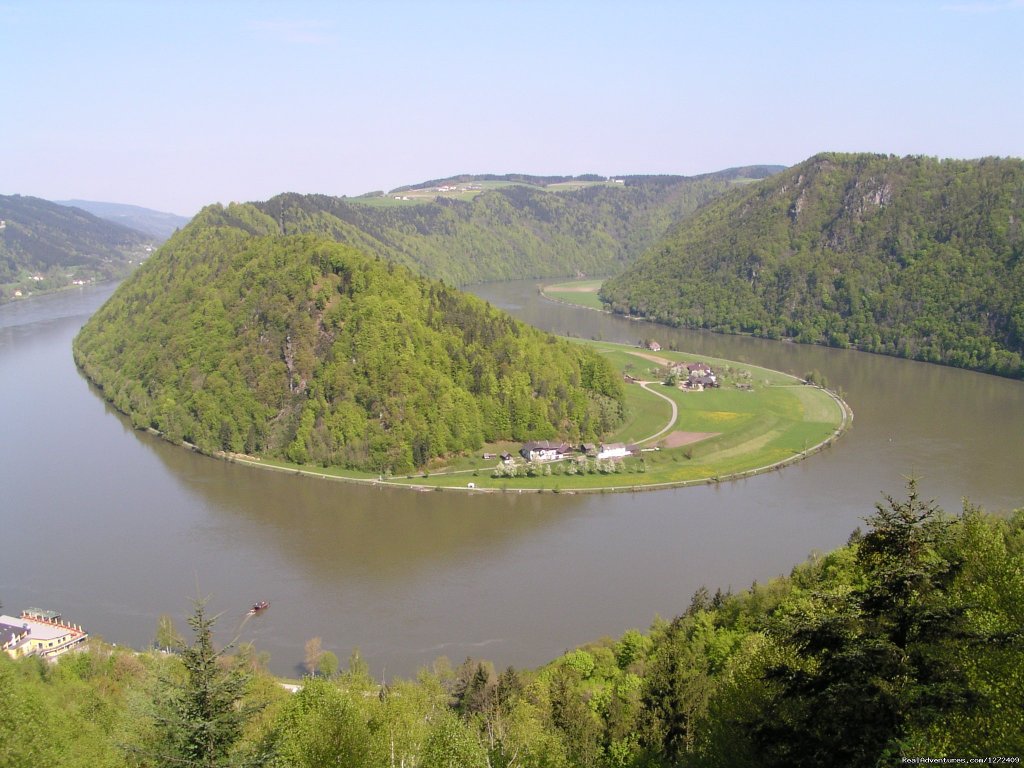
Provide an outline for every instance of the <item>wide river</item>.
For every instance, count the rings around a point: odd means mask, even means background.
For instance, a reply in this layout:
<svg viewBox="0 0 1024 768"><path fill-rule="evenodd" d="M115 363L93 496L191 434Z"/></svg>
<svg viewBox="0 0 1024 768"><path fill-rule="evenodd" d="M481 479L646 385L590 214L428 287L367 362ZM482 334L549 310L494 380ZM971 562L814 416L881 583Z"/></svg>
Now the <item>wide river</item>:
<svg viewBox="0 0 1024 768"><path fill-rule="evenodd" d="M108 285L0 306L0 599L7 614L29 606L53 609L109 641L141 648L152 641L159 615L171 614L182 632L195 595L209 596L224 641L235 634L269 654L273 672L299 675L306 641L316 636L343 661L357 645L376 676L409 675L442 654L457 664L468 656L489 658L499 665L536 666L579 644L682 612L698 587L739 589L787 572L811 553L841 546L884 494L902 495L906 476L917 475L923 494L955 512L964 497L993 511L1024 507L1024 383L869 354L661 328L543 301L534 282L475 286L476 294L534 324L559 333L631 343L645 335L690 351L745 361L799 374L816 368L844 393L856 416L852 429L833 448L779 472L722 485L629 494L592 495L427 493L364 487L243 467L199 456L132 429L86 382L73 365L69 344L80 326L114 289ZM247 605L264 598L272 604L265 614L240 625Z"/></svg>

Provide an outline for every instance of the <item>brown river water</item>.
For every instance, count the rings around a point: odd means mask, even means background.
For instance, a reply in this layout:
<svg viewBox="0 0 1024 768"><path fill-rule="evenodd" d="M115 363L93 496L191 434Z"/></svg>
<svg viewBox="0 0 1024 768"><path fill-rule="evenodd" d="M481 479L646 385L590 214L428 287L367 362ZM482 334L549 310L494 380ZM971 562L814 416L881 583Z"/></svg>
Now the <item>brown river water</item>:
<svg viewBox="0 0 1024 768"><path fill-rule="evenodd" d="M856 412L852 429L830 449L779 472L721 485L628 494L591 495L426 493L358 486L249 468L199 456L132 429L77 372L70 353L71 338L114 288L101 286L0 306L0 601L6 614L31 606L52 609L111 642L141 648L152 642L159 615L169 613L183 632L192 597L209 596L223 642L237 636L269 654L274 673L299 675L306 641L317 635L343 661L358 646L376 676L408 676L442 654L457 664L469 655L519 667L537 666L579 644L679 614L698 587L739 589L786 572L813 552L839 547L885 493L900 496L907 476L918 476L922 493L954 512L964 497L993 511L1024 507L1024 383L864 353L668 329L543 301L533 281L475 286L472 291L527 321L560 334L627 342L647 336L692 352L749 362L797 374L818 368ZM271 608L243 623L246 608L264 598Z"/></svg>

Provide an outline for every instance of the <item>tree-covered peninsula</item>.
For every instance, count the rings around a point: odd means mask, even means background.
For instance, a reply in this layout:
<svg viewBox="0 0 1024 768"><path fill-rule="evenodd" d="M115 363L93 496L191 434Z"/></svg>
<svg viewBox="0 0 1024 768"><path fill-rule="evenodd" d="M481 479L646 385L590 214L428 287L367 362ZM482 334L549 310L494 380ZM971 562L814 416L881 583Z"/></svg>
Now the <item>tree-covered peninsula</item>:
<svg viewBox="0 0 1024 768"><path fill-rule="evenodd" d="M673 325L848 347L1019 377L1024 375L1024 160L990 158L968 161L861 154L821 154L762 182L729 192L689 217L624 273L604 284L600 296L613 310Z"/></svg>
<svg viewBox="0 0 1024 768"><path fill-rule="evenodd" d="M155 428L172 441L190 443L209 453L222 450L382 472L407 470L440 456L478 448L484 441L562 438L570 440L595 439L622 418L623 384L609 363L596 353L534 329L468 295L320 236L261 234L276 229L275 222L251 206L207 207L122 286L82 329L74 344L76 362L109 400L139 427Z"/></svg>

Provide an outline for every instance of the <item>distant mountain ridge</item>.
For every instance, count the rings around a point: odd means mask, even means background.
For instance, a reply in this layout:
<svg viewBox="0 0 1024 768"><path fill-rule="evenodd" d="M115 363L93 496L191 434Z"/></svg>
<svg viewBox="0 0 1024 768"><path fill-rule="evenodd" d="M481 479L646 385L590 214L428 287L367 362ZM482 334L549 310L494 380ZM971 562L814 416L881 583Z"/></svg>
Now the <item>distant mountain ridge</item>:
<svg viewBox="0 0 1024 768"><path fill-rule="evenodd" d="M616 311L670 324L861 349L1024 378L1024 161L1016 159L945 160L865 154L822 153L769 179L725 194L683 221L624 273L606 282L599 295Z"/></svg>
<svg viewBox="0 0 1024 768"><path fill-rule="evenodd" d="M144 233L156 239L158 243L164 242L177 230L185 226L191 218L134 205L116 203L80 200L52 201L60 205L80 208L98 217Z"/></svg>
<svg viewBox="0 0 1024 768"><path fill-rule="evenodd" d="M598 174L566 175L541 175L514 173L502 174L461 174L444 178L434 179L415 184L405 185L391 190L390 194L451 184L493 181L525 184L542 187L573 182L603 182L615 179L630 184L656 179L668 180L672 182L713 178L738 178L761 179L786 169L781 165L755 165L730 168L724 170L689 176L674 174L625 174L606 177Z"/></svg>
<svg viewBox="0 0 1024 768"><path fill-rule="evenodd" d="M665 176L623 176L623 184L598 184L568 191L552 191L524 182L484 190L471 199L452 199L440 196L429 202L401 205L375 205L366 200L288 193L248 205L273 219L280 234L316 233L456 285L485 281L578 275L607 275L621 271L676 223L744 180L760 179L774 172L774 166L753 166L695 177ZM549 180L573 177L533 177L516 173L499 178ZM453 179L483 179L479 176L460 176Z"/></svg>
<svg viewBox="0 0 1024 768"><path fill-rule="evenodd" d="M31 196L0 196L0 270L0 300L10 299L19 293L40 292L57 289L77 280L91 281L122 277L147 254L145 249L153 242L151 237L135 230L102 219L80 209L72 208Z"/></svg>

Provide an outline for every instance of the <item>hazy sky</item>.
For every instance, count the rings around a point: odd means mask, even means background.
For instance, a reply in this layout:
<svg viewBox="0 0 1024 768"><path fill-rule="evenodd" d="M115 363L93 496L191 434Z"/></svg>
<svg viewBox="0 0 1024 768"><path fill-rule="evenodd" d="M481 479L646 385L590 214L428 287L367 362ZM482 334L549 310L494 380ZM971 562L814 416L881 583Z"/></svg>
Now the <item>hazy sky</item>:
<svg viewBox="0 0 1024 768"><path fill-rule="evenodd" d="M209 202L262 200L284 191L350 195L461 173L699 173L753 163L794 164L821 150L864 151L949 157L1024 156L1024 0L738 2L567 1L257 2L135 0L131 2L0 0L0 193L132 203L188 216Z"/></svg>

